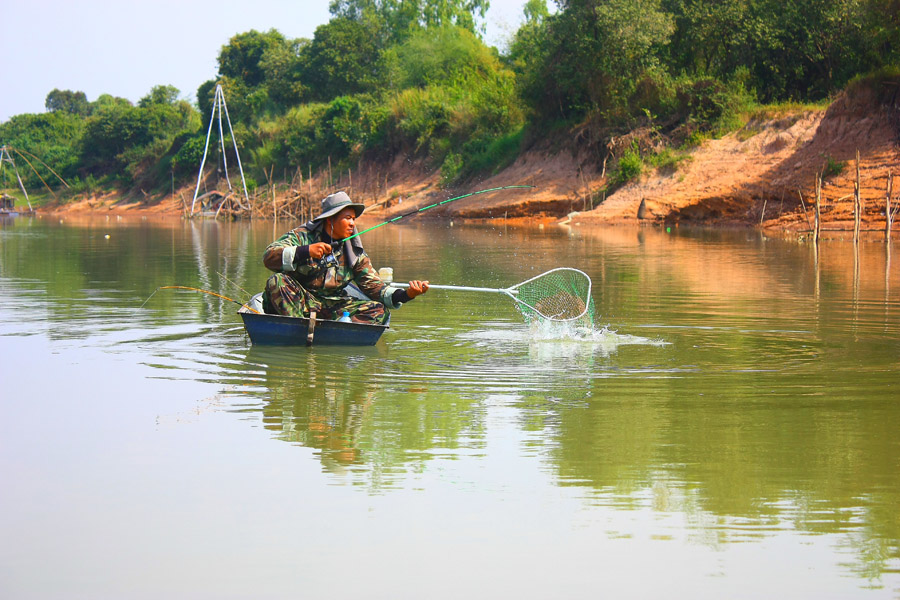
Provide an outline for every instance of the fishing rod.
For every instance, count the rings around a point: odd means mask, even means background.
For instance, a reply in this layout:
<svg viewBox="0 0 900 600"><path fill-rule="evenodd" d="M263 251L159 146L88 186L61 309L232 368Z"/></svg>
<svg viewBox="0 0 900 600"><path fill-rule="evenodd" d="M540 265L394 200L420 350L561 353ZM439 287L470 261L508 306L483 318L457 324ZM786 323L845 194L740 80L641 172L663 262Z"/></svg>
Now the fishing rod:
<svg viewBox="0 0 900 600"><path fill-rule="evenodd" d="M341 240L341 242L350 240L363 234L391 223L396 222L406 217L461 199L485 193L509 189L526 189L535 187L530 185L510 185L482 190L455 197L407 212L384 222L361 231Z"/></svg>
<svg viewBox="0 0 900 600"><path fill-rule="evenodd" d="M154 291L141 306L141 309L151 299L156 292L162 289L176 289L200 292L220 298L229 301L247 309L257 314L261 314L246 304L220 294L211 291L193 287L174 285L176 286L162 286L157 288Z"/></svg>

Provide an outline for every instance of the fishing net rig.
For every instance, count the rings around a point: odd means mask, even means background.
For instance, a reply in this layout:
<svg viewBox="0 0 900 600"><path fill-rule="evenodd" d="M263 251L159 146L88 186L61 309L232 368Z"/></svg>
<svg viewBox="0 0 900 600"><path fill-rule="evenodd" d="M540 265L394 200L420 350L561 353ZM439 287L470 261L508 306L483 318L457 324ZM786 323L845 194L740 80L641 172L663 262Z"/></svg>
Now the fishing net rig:
<svg viewBox="0 0 900 600"><path fill-rule="evenodd" d="M223 112L228 126L242 184L243 197L246 202L246 207L236 200L239 207L243 209L249 209L250 202L238 147L225 100L224 94L221 84L216 84L214 98L203 155L198 173L196 185L191 205L190 216L194 215L196 204L210 145L210 141L214 123L218 122L219 143L221 150L221 157L224 167L224 172L229 194L233 194L234 190L228 172L228 167L225 138L222 118ZM225 202L218 207L220 211ZM218 112L218 119L215 118Z"/></svg>
<svg viewBox="0 0 900 600"><path fill-rule="evenodd" d="M0 145L0 172L2 172L4 164L8 163L16 178L18 184L23 194L30 212L33 210L28 194L12 155L11 151L20 157L31 169L34 173L41 181L53 197L57 198L53 190L41 175L28 158L28 156L48 169L67 189L70 188L69 184L47 164L38 157L26 151L7 145Z"/></svg>

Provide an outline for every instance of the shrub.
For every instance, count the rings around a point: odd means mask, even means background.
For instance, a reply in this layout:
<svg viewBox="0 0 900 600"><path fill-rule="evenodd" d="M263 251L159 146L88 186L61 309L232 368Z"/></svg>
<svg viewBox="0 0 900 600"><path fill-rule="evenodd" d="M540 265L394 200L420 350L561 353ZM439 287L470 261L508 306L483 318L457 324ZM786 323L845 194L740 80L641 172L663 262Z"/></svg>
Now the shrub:
<svg viewBox="0 0 900 600"><path fill-rule="evenodd" d="M840 175L846 167L846 162L842 161L837 161L830 155L826 155L823 167L822 174L823 179Z"/></svg>
<svg viewBox="0 0 900 600"><path fill-rule="evenodd" d="M445 159L441 168L441 186L448 186L455 182L459 176L463 168L464 161L461 155L455 153L451 153Z"/></svg>
<svg viewBox="0 0 900 600"><path fill-rule="evenodd" d="M640 176L643 170L643 162L637 144L633 143L631 147L625 151L619 160L617 170L614 179L617 184L622 185Z"/></svg>

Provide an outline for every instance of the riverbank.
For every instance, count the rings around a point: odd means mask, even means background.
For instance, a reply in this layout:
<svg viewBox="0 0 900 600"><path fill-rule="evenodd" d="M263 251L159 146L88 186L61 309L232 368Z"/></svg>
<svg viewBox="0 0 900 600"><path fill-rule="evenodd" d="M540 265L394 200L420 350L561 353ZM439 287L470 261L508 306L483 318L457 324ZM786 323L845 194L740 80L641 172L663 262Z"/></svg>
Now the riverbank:
<svg viewBox="0 0 900 600"><path fill-rule="evenodd" d="M857 153L863 228L884 230L888 181L891 173L900 173L900 104L896 82L868 82L851 87L826 108L784 109L752 118L742 128L718 139L707 139L694 148L680 150L668 166L649 169L610 193L612 182L607 171L623 151L610 141L606 160L598 162L596 148L575 141L545 140L524 151L508 168L462 188L446 189L441 186L440 174L406 157L397 157L389 164L360 163L356 171L333 175L320 174L295 186L268 188L253 218L269 217L281 210L278 203L294 202L304 193L307 213L317 200L334 189L345 189L369 206L372 217L389 219L451 197L485 189L513 185L531 185L528 190L507 190L465 198L429 211L427 217L472 221L502 218L511 223L633 223L675 225L689 224L799 230L812 228L817 173L824 173L820 207L824 230L844 230L852 228ZM183 217L189 213L194 190L192 185L158 198L141 191L139 198L112 194L41 207L41 212L65 214L89 212ZM299 220L304 211L284 212Z"/></svg>

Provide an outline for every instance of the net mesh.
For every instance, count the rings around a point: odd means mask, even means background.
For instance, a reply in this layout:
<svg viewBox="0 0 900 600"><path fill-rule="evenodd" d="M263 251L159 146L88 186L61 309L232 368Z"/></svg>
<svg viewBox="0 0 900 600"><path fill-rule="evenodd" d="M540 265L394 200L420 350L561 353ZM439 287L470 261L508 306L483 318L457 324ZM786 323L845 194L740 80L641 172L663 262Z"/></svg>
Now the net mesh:
<svg viewBox="0 0 900 600"><path fill-rule="evenodd" d="M593 325L595 308L591 294L591 280L583 271L569 268L559 268L547 272L511 288L519 310L527 322L542 320L568 322L589 327Z"/></svg>

